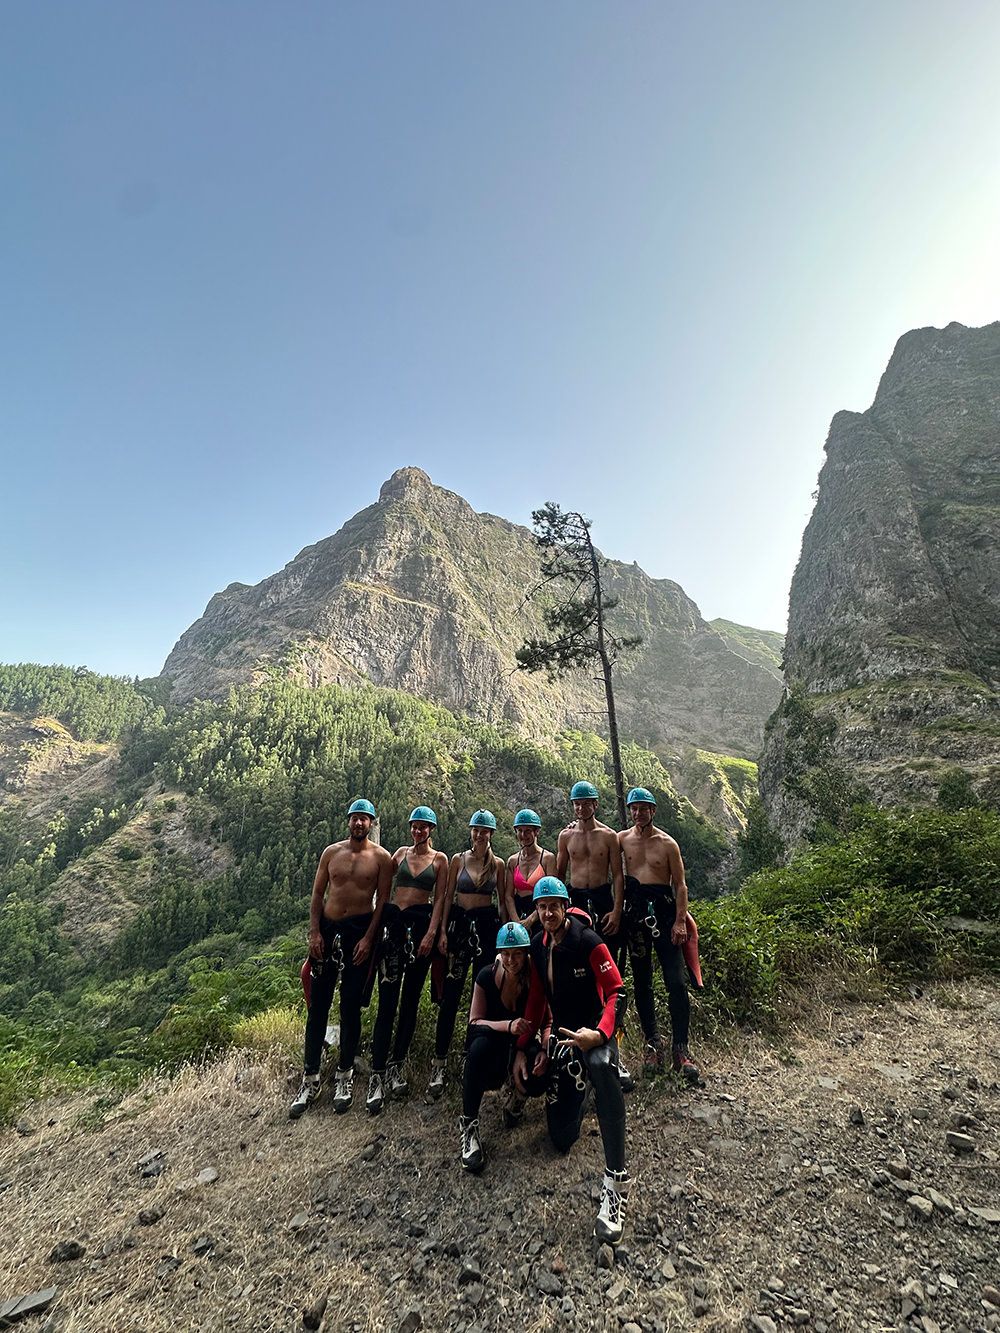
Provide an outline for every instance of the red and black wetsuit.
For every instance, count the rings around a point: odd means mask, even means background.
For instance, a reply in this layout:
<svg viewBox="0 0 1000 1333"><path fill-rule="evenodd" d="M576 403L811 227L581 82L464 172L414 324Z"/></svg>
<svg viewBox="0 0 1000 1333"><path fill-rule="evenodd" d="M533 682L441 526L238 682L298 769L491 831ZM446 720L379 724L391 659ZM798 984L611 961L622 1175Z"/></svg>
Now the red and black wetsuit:
<svg viewBox="0 0 1000 1333"><path fill-rule="evenodd" d="M560 1027L575 1030L584 1027L601 1031L605 1043L585 1053L570 1049L568 1056L554 1055L547 1108L548 1131L557 1150L566 1152L580 1135L588 1078L593 1088L608 1170L619 1173L625 1169L625 1106L618 1073L618 1049L615 1035L625 1003L621 976L607 947L574 909L569 911L564 931L557 943L545 932L531 941L531 979L525 1015L530 1029L518 1039L518 1046L525 1050L541 1022L547 1008L551 1010L553 1038L558 1040Z"/></svg>

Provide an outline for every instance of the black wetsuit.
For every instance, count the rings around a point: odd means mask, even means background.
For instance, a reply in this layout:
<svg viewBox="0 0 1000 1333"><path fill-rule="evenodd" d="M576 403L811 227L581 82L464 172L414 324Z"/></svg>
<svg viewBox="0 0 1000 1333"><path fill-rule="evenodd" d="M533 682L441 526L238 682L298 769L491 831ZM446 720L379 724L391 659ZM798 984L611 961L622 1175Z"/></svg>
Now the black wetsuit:
<svg viewBox="0 0 1000 1333"><path fill-rule="evenodd" d="M456 892L464 894L490 894L494 901L483 907L467 909L456 904L452 907L447 926L448 951L435 1036L435 1056L445 1060L450 1046L465 984L470 968L474 979L496 956L495 943L499 926L499 913L495 904L497 881L496 865L494 860L491 875L479 884L473 880L467 869L464 860L456 881Z"/></svg>
<svg viewBox="0 0 1000 1333"><path fill-rule="evenodd" d="M689 1037L690 1003L686 981L686 968L682 948L672 943L671 932L676 919L676 900L672 886L642 884L631 875L626 880L624 918L627 922L628 948L634 980L635 1003L645 1038L650 1044L657 1044L659 1039L653 990L653 957L658 958L666 987L674 1045L686 1045Z"/></svg>
<svg viewBox="0 0 1000 1333"><path fill-rule="evenodd" d="M625 1002L620 974L605 943L573 912L569 912L563 937L555 945L545 932L534 937L531 944L532 973L526 1013L530 1031L518 1039L518 1047L525 1050L537 1030L548 1004L552 1014L551 1066L546 1118L550 1137L556 1149L567 1152L580 1135L588 1079L593 1089L608 1171L619 1172L625 1170L625 1106L618 1073L618 1049L615 1034ZM598 1029L606 1039L605 1044L586 1052L554 1050L562 1028L573 1030L583 1027Z"/></svg>
<svg viewBox="0 0 1000 1333"><path fill-rule="evenodd" d="M401 909L394 903L388 904L383 915L383 936L378 969L379 997L372 1041L372 1071L385 1072L391 1042L393 1063L401 1063L406 1057L415 1032L421 995L433 957L433 949L423 958L417 951L430 925L433 907L429 901ZM404 855L396 872L395 888L412 887L431 894L435 888L437 876L434 859L415 878L410 871L407 859ZM396 1026L395 1041L392 1042L394 1022Z"/></svg>
<svg viewBox="0 0 1000 1333"><path fill-rule="evenodd" d="M370 926L373 914L367 913L332 921L324 917L319 924L324 943L323 959L320 965L313 964L305 1037L304 1070L307 1075L319 1074L324 1039L336 985L340 981L340 1029L339 1070L349 1070L353 1067L361 1032L361 1015L366 984L373 961L370 956L357 966L353 961L354 950Z"/></svg>
<svg viewBox="0 0 1000 1333"><path fill-rule="evenodd" d="M509 1074L516 1048L516 1038L511 1034L480 1026L470 1020L466 1041L466 1058L463 1076L463 1114L470 1119L477 1118L484 1093L502 1087ZM526 989L512 1011L504 1006L496 975L498 964L494 962L481 969L473 983L481 988L486 1000L486 1011L484 1016L487 1021L508 1022L523 1015L527 999ZM546 1091L548 1080L546 1076L537 1078L529 1073L525 1088L528 1096L538 1096ZM526 1049L529 1072L541 1047L539 1041L532 1041Z"/></svg>

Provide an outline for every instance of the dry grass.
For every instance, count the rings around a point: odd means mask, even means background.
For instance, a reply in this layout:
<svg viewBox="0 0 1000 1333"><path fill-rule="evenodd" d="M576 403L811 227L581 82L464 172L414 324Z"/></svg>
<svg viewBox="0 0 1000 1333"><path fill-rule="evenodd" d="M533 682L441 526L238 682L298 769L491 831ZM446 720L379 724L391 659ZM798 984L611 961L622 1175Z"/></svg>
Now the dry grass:
<svg viewBox="0 0 1000 1333"><path fill-rule="evenodd" d="M643 1219L653 1211L706 1262L711 1281L711 1314L696 1321L701 1333L743 1329L759 1289L773 1273L812 1286L821 1301L824 1282L838 1285L845 1312L873 1308L890 1327L898 1317L895 1293L912 1266L912 1234L881 1221L865 1175L888 1156L892 1142L848 1127L847 1108L858 1104L873 1127L889 1106L931 1105L935 1123L908 1126L912 1150L933 1162L933 1184L954 1199L982 1203L1000 1190L994 1132L984 1129L976 1160L955 1159L942 1149L948 1108L939 1091L951 1068L980 1078L986 1126L993 1123L991 1087L1000 1058L1000 991L984 984L952 983L935 1000L918 996L880 1005L845 1001L842 984L818 983L785 1045L732 1032L725 1047L702 1048L708 1086L692 1091L668 1079L640 1085L629 1101L629 1149L636 1186L630 1222L640 1266L596 1273L589 1233L601 1149L592 1124L564 1164L545 1147L539 1108L531 1108L524 1128L502 1141L495 1104L484 1108L484 1133L493 1161L478 1182L463 1177L455 1162L454 1102L427 1107L417 1095L372 1123L360 1109L339 1118L323 1103L298 1125L285 1118L294 1064L285 1055L237 1051L209 1066L153 1080L123 1099L95 1130L91 1096L55 1101L31 1111L35 1135L0 1134L4 1247L0 1257L0 1294L13 1294L55 1283L68 1321L58 1333L156 1333L177 1330L260 1333L301 1328L301 1308L329 1292L327 1329L393 1330L409 1302L422 1304L425 1329L446 1328L462 1313L486 1329L515 1327L533 1333L562 1327L558 1306L541 1302L525 1275L525 1245L545 1236L545 1258L564 1262L568 1282L582 1279L596 1293L597 1311L580 1309L577 1328L618 1330L622 1311L660 1320L667 1333L694 1327L690 1278L651 1284L641 1265L660 1263L656 1247L639 1239ZM485 1301L474 1312L459 1303L455 1262L438 1259L421 1286L412 1283L407 1258L418 1244L407 1224L424 1217L434 1233L471 1239L490 1272ZM846 1235L878 1257L886 1284L853 1294L846 1286L863 1266L853 1256L838 1257ZM278 1011L247 1036L264 1046L292 1037L291 1017ZM61 1266L46 1261L54 1242L69 1237L87 1245L85 1259ZM136 1163L159 1147L168 1169L150 1182L139 1178ZM338 1175L335 1210L323 1211L321 1184ZM377 1132L383 1142L378 1160L359 1165L361 1151ZM836 1175L813 1183L807 1163L836 1165ZM190 1246L203 1233L213 1237L214 1251L199 1259ZM830 1329L868 1328L868 1320L845 1313ZM157 1206L165 1213L154 1226L139 1226L138 1212ZM831 1236L830 1249L801 1247L817 1230ZM218 1169L217 1182L199 1186L194 1178L206 1165ZM623 1293L601 1308L602 1294L620 1280ZM288 1225L301 1209L310 1215L304 1229ZM182 1260L175 1273L160 1268L166 1255Z"/></svg>

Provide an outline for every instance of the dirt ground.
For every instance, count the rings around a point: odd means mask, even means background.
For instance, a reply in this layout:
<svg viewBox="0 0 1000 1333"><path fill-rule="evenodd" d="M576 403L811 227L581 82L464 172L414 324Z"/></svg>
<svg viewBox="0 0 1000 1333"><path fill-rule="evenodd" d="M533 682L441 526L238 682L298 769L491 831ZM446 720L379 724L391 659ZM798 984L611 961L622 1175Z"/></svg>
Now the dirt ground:
<svg viewBox="0 0 1000 1333"><path fill-rule="evenodd" d="M488 1098L481 1121L489 1161L482 1177L463 1176L458 1161L456 1089L435 1104L414 1093L373 1121L363 1111L363 1078L351 1113L338 1118L325 1097L297 1124L286 1119L294 1072L286 1060L239 1054L146 1086L111 1108L89 1095L36 1106L0 1139L0 1300L53 1285L59 1292L46 1315L30 1316L19 1328L64 1333L301 1329L304 1310L326 1296L326 1330L611 1330L634 1333L687 1329L919 1330L923 1333L1000 1329L1000 987L965 983L886 1003L850 1002L812 1006L781 1046L754 1036L702 1051L705 1085L691 1089L670 1078L642 1081L627 1099L630 1164L634 1180L625 1239L608 1269L591 1236L602 1163L596 1120L588 1116L580 1143L563 1159L547 1147L542 1106L533 1103L521 1128L504 1132L496 1098ZM50 1254L61 1241L78 1241L84 1255L57 1263Z"/></svg>

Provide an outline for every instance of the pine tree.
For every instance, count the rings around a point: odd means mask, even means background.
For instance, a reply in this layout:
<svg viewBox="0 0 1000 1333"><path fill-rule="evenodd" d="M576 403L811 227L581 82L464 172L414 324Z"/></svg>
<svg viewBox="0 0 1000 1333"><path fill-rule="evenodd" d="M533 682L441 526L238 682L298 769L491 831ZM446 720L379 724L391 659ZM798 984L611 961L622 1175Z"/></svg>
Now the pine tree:
<svg viewBox="0 0 1000 1333"><path fill-rule="evenodd" d="M602 578L603 560L591 541L591 522L575 511L565 511L551 500L532 514L535 537L542 551L542 579L531 595L536 597L555 589L558 600L542 609L543 622L551 637L527 640L515 654L519 668L531 672L545 671L550 681L597 661L604 690L620 827L626 824L625 795L612 676L614 667L621 653L637 647L642 638L617 636L608 626L607 617L619 601L605 593Z"/></svg>

